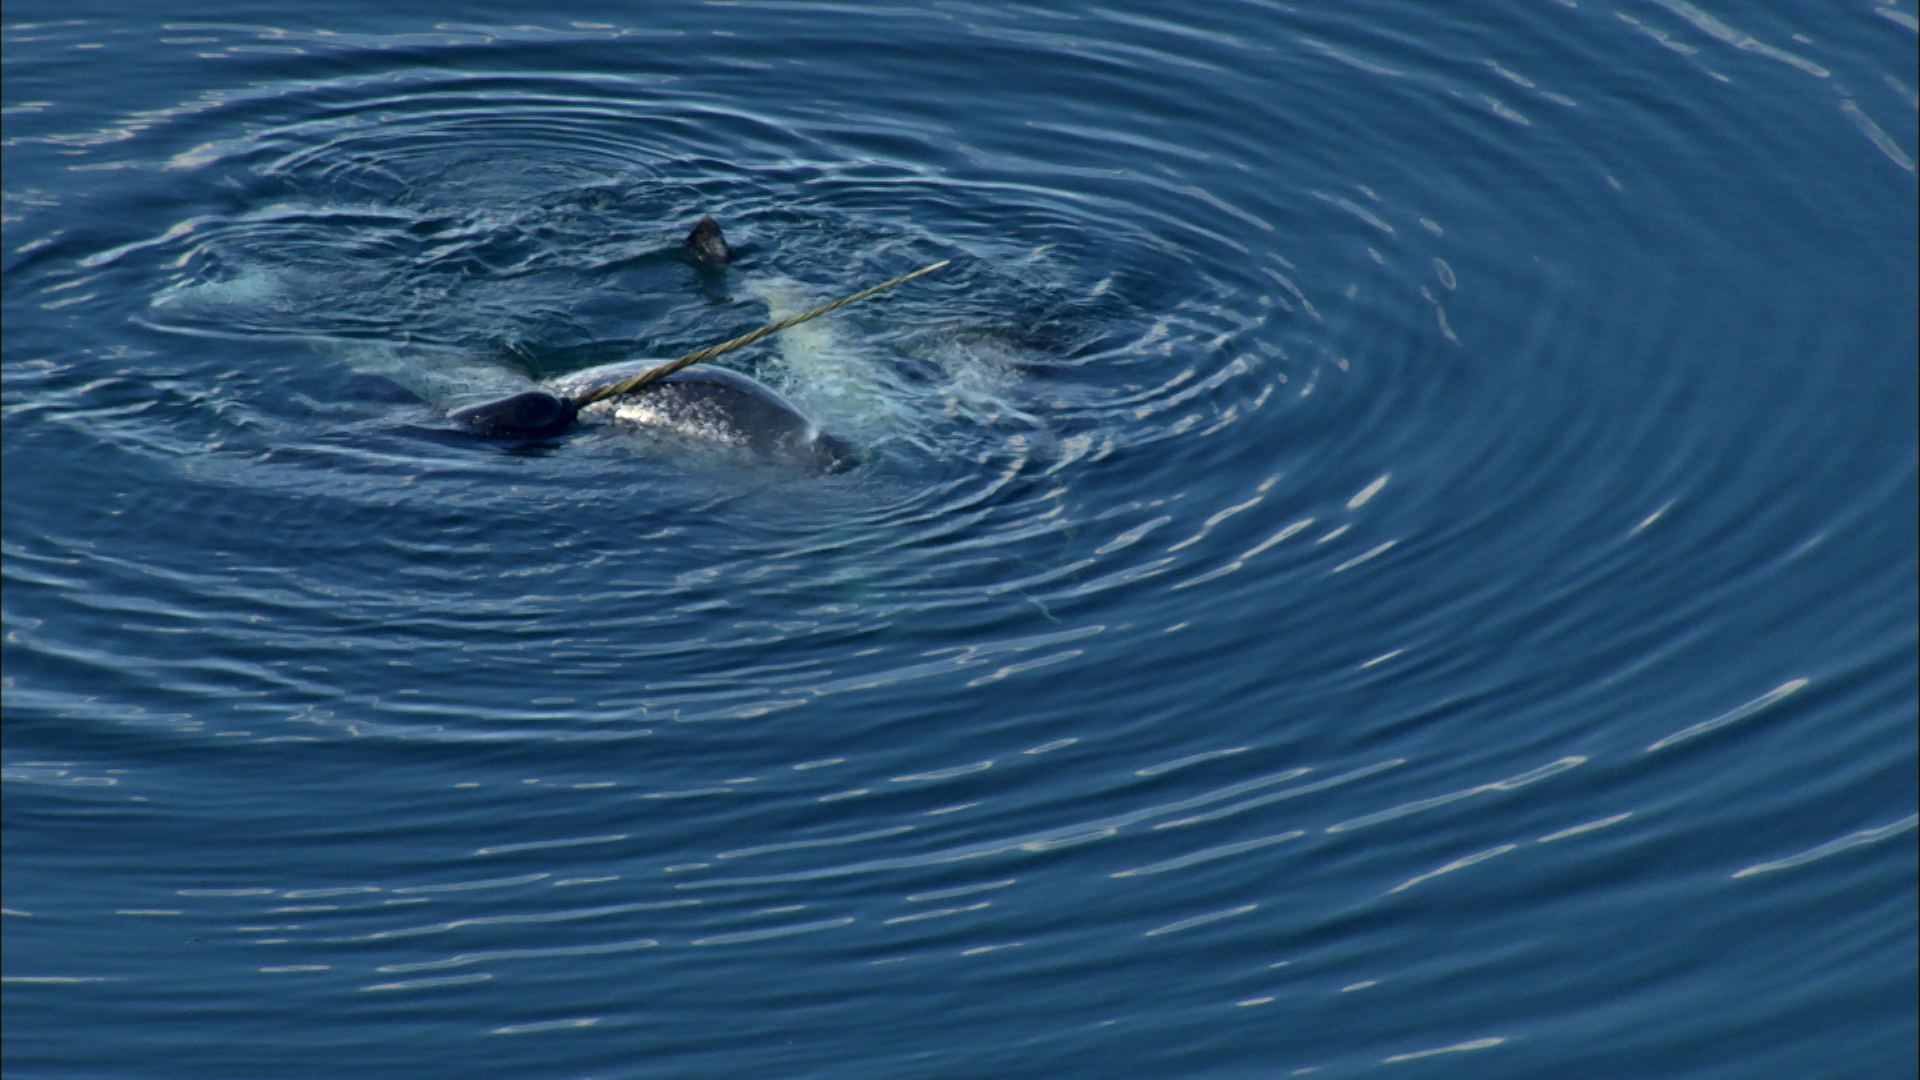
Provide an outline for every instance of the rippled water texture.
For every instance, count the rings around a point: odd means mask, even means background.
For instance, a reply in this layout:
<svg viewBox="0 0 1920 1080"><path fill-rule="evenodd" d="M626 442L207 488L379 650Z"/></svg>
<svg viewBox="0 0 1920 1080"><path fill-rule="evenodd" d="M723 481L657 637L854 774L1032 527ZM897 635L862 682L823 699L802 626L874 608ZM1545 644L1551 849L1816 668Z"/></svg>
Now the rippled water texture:
<svg viewBox="0 0 1920 1080"><path fill-rule="evenodd" d="M1757 5L1659 0L1339 4L664 4L521 8L221 4L157 7L14 2L5 35L5 1060L8 1076L1158 1076L1843 1077L1909 1075L1915 1066L1916 471L1915 24L1912 0ZM860 469L814 477L600 426L533 443L478 440L446 423L448 404L604 363L676 355L943 258L951 266L722 361L775 387L860 453ZM739 253L724 276L699 273L677 251L701 213L719 219Z"/></svg>

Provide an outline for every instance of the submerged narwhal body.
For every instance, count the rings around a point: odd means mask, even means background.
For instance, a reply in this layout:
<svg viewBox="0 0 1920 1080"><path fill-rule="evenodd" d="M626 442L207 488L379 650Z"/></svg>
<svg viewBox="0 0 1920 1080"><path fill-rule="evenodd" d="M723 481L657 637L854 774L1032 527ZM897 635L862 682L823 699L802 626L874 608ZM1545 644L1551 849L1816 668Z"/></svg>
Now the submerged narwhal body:
<svg viewBox="0 0 1920 1080"><path fill-rule="evenodd" d="M849 446L824 432L776 391L743 374L702 364L684 368L636 390L601 398L601 391L658 365L659 361L631 361L601 366L549 379L535 388L453 411L448 418L478 434L518 439L555 436L580 421L610 423L716 448L758 461L839 471L857 463ZM704 216L683 242L688 260L704 273L723 271L732 254L717 223Z"/></svg>

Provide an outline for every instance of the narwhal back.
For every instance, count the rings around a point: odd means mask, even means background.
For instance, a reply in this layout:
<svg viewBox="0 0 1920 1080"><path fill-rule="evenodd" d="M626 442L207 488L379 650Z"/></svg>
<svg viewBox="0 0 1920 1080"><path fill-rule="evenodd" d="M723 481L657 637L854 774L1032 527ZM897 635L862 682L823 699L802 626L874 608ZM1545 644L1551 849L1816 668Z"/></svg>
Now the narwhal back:
<svg viewBox="0 0 1920 1080"><path fill-rule="evenodd" d="M580 410L580 419L661 430L703 442L736 449L756 459L839 471L856 463L847 446L823 432L776 391L741 373L695 364L634 392L596 402ZM573 401L656 365L658 361L638 361L603 366L551 379L544 388Z"/></svg>

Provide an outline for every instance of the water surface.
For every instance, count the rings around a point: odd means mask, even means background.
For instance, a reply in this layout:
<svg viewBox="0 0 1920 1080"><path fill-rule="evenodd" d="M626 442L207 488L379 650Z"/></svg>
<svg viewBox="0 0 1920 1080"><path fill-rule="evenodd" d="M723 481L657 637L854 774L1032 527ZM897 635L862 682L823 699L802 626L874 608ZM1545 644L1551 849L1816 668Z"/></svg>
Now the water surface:
<svg viewBox="0 0 1920 1080"><path fill-rule="evenodd" d="M1915 15L1911 3L1177 4L1116 4L729 4L425 9L11 4L5 38L5 1065L10 1076L1871 1076L1915 1068ZM601 429L530 444L471 439L400 384L483 388L638 357L669 357L943 258L951 267L725 361L771 384L862 451L866 466L825 478L711 460ZM720 282L673 257L700 213L718 217L741 256Z"/></svg>

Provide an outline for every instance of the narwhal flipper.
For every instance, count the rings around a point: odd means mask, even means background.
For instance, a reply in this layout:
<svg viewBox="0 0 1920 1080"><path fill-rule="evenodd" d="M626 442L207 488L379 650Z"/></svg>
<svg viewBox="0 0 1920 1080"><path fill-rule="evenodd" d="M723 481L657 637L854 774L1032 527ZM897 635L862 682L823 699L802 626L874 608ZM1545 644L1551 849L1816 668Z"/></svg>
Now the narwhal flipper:
<svg viewBox="0 0 1920 1080"><path fill-rule="evenodd" d="M449 414L449 419L481 435L515 438L541 438L559 434L574 422L579 407L569 398L540 389L515 394L508 397L463 408Z"/></svg>
<svg viewBox="0 0 1920 1080"><path fill-rule="evenodd" d="M700 270L716 272L723 269L733 256L718 223L710 216L702 216L683 241L689 260Z"/></svg>

